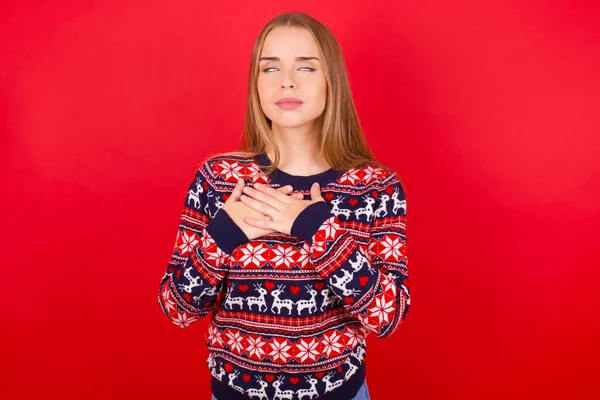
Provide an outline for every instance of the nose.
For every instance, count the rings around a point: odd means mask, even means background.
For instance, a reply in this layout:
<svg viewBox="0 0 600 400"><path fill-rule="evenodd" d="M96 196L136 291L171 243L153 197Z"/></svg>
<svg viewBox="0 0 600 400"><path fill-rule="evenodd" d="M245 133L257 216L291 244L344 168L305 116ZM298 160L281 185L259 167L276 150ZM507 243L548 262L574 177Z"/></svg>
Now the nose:
<svg viewBox="0 0 600 400"><path fill-rule="evenodd" d="M295 83L294 82L294 75L293 71L289 69L285 69L283 75L282 85L282 89L286 89L286 86L290 88L291 89L296 87Z"/></svg>

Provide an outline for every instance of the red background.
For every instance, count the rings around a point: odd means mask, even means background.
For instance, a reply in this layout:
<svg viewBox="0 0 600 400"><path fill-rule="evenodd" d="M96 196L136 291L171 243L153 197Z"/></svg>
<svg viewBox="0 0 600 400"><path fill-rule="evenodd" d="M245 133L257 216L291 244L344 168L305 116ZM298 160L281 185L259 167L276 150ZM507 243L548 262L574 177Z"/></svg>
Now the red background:
<svg viewBox="0 0 600 400"><path fill-rule="evenodd" d="M204 339L207 319L187 329L179 329L161 314L156 293L171 252L186 191L196 166L207 154L236 149L243 124L250 52L259 29L275 14L296 9L311 14L331 27L342 45L360 118L377 158L399 172L407 188L412 306L406 321L390 339L368 338L368 380L372 399L599 399L598 372L600 325L598 318L600 191L600 9L590 1L405 1L392 4L376 0L350 7L346 1L287 3L274 2L114 1L3 1L0 16L0 105L2 201L2 255L0 396L4 399L49 398L57 399L210 398Z"/></svg>

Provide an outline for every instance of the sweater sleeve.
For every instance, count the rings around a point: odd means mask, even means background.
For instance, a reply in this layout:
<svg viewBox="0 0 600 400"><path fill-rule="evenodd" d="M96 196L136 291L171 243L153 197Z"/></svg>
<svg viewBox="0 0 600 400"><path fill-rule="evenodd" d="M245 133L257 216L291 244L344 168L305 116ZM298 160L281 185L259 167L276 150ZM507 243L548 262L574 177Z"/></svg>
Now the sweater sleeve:
<svg viewBox="0 0 600 400"><path fill-rule="evenodd" d="M410 304L410 296L407 265L406 238L406 201L405 194L397 174L394 171L382 180L374 210L375 214L370 223L368 245L359 242L351 232L330 209L328 204L323 201L312 204L301 212L292 227L292 234L308 241L310 245L309 253L316 270L342 302L344 308L356 317L369 330L376 333L377 337L386 337L392 334L406 317Z"/></svg>
<svg viewBox="0 0 600 400"><path fill-rule="evenodd" d="M198 321L210 312L222 289L223 280L229 268L231 253L239 245L249 240L223 209L218 210L211 220L207 192L210 186L204 176L208 164L206 162L196 173L194 179L189 186L184 204L174 247L164 275L160 282L158 294L158 301L162 311L172 322L181 328L185 328Z"/></svg>

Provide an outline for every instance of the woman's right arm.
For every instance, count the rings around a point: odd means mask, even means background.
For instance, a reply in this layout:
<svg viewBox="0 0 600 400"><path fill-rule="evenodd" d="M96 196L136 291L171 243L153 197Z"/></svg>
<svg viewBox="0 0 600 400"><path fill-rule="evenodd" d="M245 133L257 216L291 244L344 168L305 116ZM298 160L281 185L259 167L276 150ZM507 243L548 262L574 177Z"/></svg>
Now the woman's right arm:
<svg viewBox="0 0 600 400"><path fill-rule="evenodd" d="M160 282L158 301L162 311L177 326L184 328L201 319L211 311L224 283L223 279L228 270L232 251L239 245L249 240L244 233L223 210L219 210L210 220L207 192L210 186L205 177L209 167L206 161L197 171L194 179L189 186L184 205L174 248L165 273Z"/></svg>

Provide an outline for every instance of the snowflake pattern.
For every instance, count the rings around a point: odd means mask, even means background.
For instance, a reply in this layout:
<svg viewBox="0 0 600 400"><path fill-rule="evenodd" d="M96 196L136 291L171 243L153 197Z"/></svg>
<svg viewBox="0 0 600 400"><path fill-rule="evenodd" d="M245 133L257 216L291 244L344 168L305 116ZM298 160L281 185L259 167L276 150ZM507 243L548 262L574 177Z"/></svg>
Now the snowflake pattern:
<svg viewBox="0 0 600 400"><path fill-rule="evenodd" d="M227 344L232 351L239 355L244 351L244 347L243 342L244 337L240 331L236 330L228 330L225 336L226 336Z"/></svg>
<svg viewBox="0 0 600 400"><path fill-rule="evenodd" d="M271 352L267 355L275 362L280 362L283 364L287 363L291 357L291 355L289 352L292 347L287 339L281 338L273 338L270 342Z"/></svg>
<svg viewBox="0 0 600 400"><path fill-rule="evenodd" d="M162 303L166 311L169 313L176 310L175 303L172 299L171 296L168 286L165 285L162 290L161 293L162 299Z"/></svg>
<svg viewBox="0 0 600 400"><path fill-rule="evenodd" d="M210 363L211 373L238 392L257 387L256 378L261 377L270 384L274 380L273 365L279 365L282 371L292 366L302 367L302 374L281 373L287 389L309 387L304 377L329 369L335 360L335 375L330 382L346 376L357 366L356 362L339 364L347 357L357 357L360 367L366 338L371 333L382 336L391 334L404 319L410 303L406 249L406 206L403 188L393 171L371 163L342 172L330 184L322 184L323 196L331 210L331 215L323 221L310 240L299 241L286 234L257 238L239 246L229 254L225 253L206 229L216 209L222 206L239 178L271 185L281 183L261 174L261 169L243 152L208 160L197 172L190 186L172 257L160 286L158 299L162 309L177 327L187 328L211 312L213 316L206 335L206 343L215 361ZM254 375L241 366L253 365Z"/></svg>
<svg viewBox="0 0 600 400"><path fill-rule="evenodd" d="M270 263L276 268L282 266L288 269L295 263L294 259L299 253L297 249L292 247L286 246L277 245L271 249L274 255L270 260Z"/></svg>
<svg viewBox="0 0 600 400"><path fill-rule="evenodd" d="M298 351L296 355L297 360L303 363L308 360L316 361L319 355L319 351L317 349L318 344L319 346L319 341L314 337L309 340L305 338L300 339L296 345Z"/></svg>
<svg viewBox="0 0 600 400"><path fill-rule="evenodd" d="M394 313L394 304L393 300L387 301L385 300L384 296L381 294L376 296L375 300L375 304L369 310L370 317L378 317L378 324L382 324L383 322L390 323L389 315Z"/></svg>
<svg viewBox="0 0 600 400"><path fill-rule="evenodd" d="M269 248L265 244L261 243L253 245L251 243L246 246L240 248L237 257L236 262L244 268L258 268L261 264L266 262L266 253Z"/></svg>
<svg viewBox="0 0 600 400"><path fill-rule="evenodd" d="M394 261L398 261L403 257L402 250L403 243L400 237L395 237L393 238L387 234L380 243L383 249L381 250L380 255L384 260Z"/></svg>
<svg viewBox="0 0 600 400"><path fill-rule="evenodd" d="M256 335L246 335L246 351L249 357L253 358L257 360L261 360L265 354L265 350L263 347L267 344L263 337Z"/></svg>
<svg viewBox="0 0 600 400"><path fill-rule="evenodd" d="M340 344L341 336L338 331L333 330L323 335L321 342L323 346L323 350L325 354L329 357L333 354L334 355L340 354L344 348L344 345Z"/></svg>
<svg viewBox="0 0 600 400"><path fill-rule="evenodd" d="M186 328L198 320L195 316L190 315L184 312L177 312L176 316L172 318L174 323L181 328Z"/></svg>
<svg viewBox="0 0 600 400"><path fill-rule="evenodd" d="M186 256L198 245L199 241L198 236L193 232L184 229L180 234L177 247L179 251L182 256Z"/></svg>

